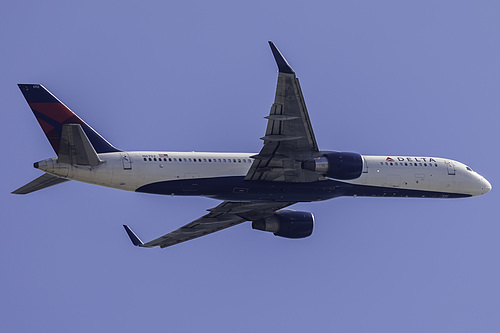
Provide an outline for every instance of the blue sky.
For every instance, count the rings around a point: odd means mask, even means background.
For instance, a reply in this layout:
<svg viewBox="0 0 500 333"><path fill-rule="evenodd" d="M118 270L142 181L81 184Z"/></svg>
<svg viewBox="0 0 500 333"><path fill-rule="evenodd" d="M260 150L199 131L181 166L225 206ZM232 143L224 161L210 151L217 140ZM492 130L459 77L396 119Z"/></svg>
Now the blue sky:
<svg viewBox="0 0 500 333"><path fill-rule="evenodd" d="M427 332L499 332L500 294L498 199L497 151L500 96L500 4L496 1L256 1L252 2L216 1L169 2L165 1L90 1L8 1L0 12L0 39L2 43L2 67L0 82L3 99L4 126L0 134L3 158L0 198L1 331L136 332L140 330L254 332L258 331ZM207 198L174 198L126 192L73 182L18 197L9 193L42 174L31 163L54 155L16 83L42 83L114 145L124 150L201 151L260 151L268 113L274 97L277 72L267 41L274 40L298 75L320 148L360 152L364 154L441 156L467 163L493 183L493 191L482 197L458 200L346 198L294 206L315 213L316 225L312 237L291 241L253 230L248 223L167 249L138 249L131 245L121 225L130 224L147 241L201 216L218 202Z"/></svg>

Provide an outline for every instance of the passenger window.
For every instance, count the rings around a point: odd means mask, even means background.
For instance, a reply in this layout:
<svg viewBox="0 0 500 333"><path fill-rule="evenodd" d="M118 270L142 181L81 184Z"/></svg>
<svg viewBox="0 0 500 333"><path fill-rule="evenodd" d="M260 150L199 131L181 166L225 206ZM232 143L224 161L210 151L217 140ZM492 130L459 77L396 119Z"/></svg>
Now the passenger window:
<svg viewBox="0 0 500 333"><path fill-rule="evenodd" d="M150 162L151 160L152 162L152 158L148 158Z"/></svg>
<svg viewBox="0 0 500 333"><path fill-rule="evenodd" d="M405 166L408 166L408 164L409 163L405 162Z"/></svg>
<svg viewBox="0 0 500 333"><path fill-rule="evenodd" d="M146 160L147 162L147 158L143 158L145 162Z"/></svg>
<svg viewBox="0 0 500 333"><path fill-rule="evenodd" d="M203 162L207 162L207 159L205 158L204 157Z"/></svg>
<svg viewBox="0 0 500 333"><path fill-rule="evenodd" d="M238 163L241 163L241 159L238 159Z"/></svg>
<svg viewBox="0 0 500 333"><path fill-rule="evenodd" d="M208 162L212 162L211 159L208 159Z"/></svg>

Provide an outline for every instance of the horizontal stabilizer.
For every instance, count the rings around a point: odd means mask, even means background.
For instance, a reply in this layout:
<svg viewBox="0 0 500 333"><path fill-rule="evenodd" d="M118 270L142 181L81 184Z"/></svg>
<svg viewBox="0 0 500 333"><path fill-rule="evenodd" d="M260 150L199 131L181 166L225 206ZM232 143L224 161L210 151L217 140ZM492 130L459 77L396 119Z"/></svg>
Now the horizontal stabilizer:
<svg viewBox="0 0 500 333"><path fill-rule="evenodd" d="M58 162L67 163L75 165L83 165L96 166L102 163L95 150L82 128L81 124L64 124L62 128L59 152L58 157Z"/></svg>
<svg viewBox="0 0 500 333"><path fill-rule="evenodd" d="M123 225L123 226L125 229L133 244L133 245L138 246L143 246L144 243L143 243L140 239L127 225Z"/></svg>
<svg viewBox="0 0 500 333"><path fill-rule="evenodd" d="M45 173L45 174L27 184L16 190L11 193L13 194L27 194L39 190L55 185L68 181L68 179Z"/></svg>

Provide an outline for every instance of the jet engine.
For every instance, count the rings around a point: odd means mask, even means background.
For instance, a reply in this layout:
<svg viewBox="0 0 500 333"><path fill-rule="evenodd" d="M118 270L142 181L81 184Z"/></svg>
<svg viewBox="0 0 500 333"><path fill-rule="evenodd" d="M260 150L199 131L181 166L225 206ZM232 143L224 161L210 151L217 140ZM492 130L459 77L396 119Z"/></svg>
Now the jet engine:
<svg viewBox="0 0 500 333"><path fill-rule="evenodd" d="M312 213L308 212L294 211L287 210L285 211L279 211L267 219L263 219L252 221L252 228L255 229L264 231L273 232L275 236L278 236L288 238L304 238L310 236L312 233L314 225L314 217Z"/></svg>
<svg viewBox="0 0 500 333"><path fill-rule="evenodd" d="M302 166L304 170L314 171L330 178L345 180L350 180L355 179L361 176L363 168L363 159L361 155L357 153L347 152L328 152L319 157L303 162Z"/></svg>

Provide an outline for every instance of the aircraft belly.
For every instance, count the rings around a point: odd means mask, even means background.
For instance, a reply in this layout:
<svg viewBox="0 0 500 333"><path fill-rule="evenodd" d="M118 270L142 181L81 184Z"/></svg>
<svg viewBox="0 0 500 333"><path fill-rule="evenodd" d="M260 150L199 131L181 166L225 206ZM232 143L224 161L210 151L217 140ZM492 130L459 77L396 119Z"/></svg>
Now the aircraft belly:
<svg viewBox="0 0 500 333"><path fill-rule="evenodd" d="M332 180L320 181L309 183L295 183L260 181L246 181L241 177L234 177L201 178L154 182L140 187L135 191L139 192L169 195L192 196L204 196L222 200L241 201L268 201L291 202L303 202L320 201L342 196L411 197L464 197L469 195L457 193L447 193L425 190L355 184Z"/></svg>
<svg viewBox="0 0 500 333"><path fill-rule="evenodd" d="M237 176L233 177L197 178L150 183L137 189L138 192L172 195L193 196L205 196L225 200L252 201L290 201L290 197L295 199L292 201L310 201L325 200L336 196L337 192L330 186L318 186L318 184L308 183L291 183L260 181L245 181L243 176ZM320 185L327 185L325 181Z"/></svg>

